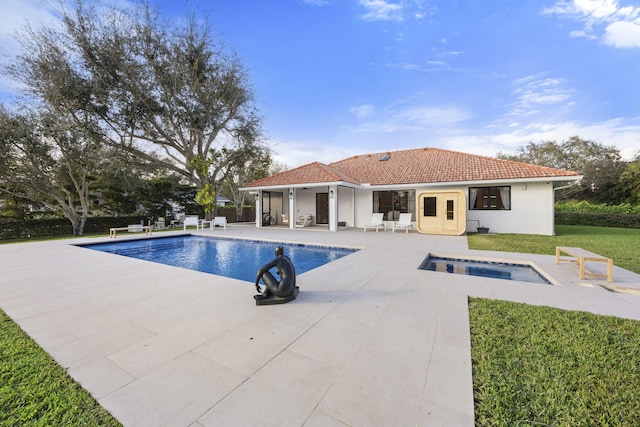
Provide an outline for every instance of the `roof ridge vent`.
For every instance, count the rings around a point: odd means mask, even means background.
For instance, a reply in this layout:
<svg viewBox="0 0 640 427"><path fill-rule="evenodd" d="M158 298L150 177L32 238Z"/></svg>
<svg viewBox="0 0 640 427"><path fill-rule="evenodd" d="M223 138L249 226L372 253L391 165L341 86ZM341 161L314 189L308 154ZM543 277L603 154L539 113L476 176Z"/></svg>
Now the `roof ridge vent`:
<svg viewBox="0 0 640 427"><path fill-rule="evenodd" d="M386 161L390 159L390 154L385 154L381 156L379 160L382 161Z"/></svg>

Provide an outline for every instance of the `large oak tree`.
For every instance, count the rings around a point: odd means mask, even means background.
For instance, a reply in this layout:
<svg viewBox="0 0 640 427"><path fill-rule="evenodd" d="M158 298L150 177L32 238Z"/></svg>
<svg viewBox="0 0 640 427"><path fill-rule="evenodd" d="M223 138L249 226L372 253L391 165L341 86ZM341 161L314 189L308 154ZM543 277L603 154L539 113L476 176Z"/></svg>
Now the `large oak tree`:
<svg viewBox="0 0 640 427"><path fill-rule="evenodd" d="M539 143L531 143L519 149L515 155L497 154L500 158L574 171L583 175L582 181L559 194L559 199L575 198L600 203L620 203L626 197L619 184L619 179L626 166L626 162L622 158L618 149L614 147L610 147L594 141L584 139L574 136L560 143L553 141L546 141Z"/></svg>
<svg viewBox="0 0 640 427"><path fill-rule="evenodd" d="M58 212L71 221L74 235L82 235L85 223L90 213L90 191L98 179L100 172L104 167L105 147L95 135L68 122L56 114L45 112L39 115L12 113L0 107L0 145L3 155L0 164L0 191L5 198L20 198L31 201L33 205L41 206L52 212Z"/></svg>
<svg viewBox="0 0 640 427"><path fill-rule="evenodd" d="M125 151L140 164L153 164L177 173L197 186L204 200L218 188L227 170L237 163L243 163L254 153L269 152L261 136L261 120L256 111L254 95L243 66L236 57L228 53L212 36L207 22L192 15L184 19L167 21L146 2L139 2L127 9L111 7L105 8L79 0L72 8L60 10L61 24L59 28L26 28L21 37L23 52L10 68L12 75L25 84L32 99L74 119L78 125L89 123L101 133L102 139L112 146Z"/></svg>

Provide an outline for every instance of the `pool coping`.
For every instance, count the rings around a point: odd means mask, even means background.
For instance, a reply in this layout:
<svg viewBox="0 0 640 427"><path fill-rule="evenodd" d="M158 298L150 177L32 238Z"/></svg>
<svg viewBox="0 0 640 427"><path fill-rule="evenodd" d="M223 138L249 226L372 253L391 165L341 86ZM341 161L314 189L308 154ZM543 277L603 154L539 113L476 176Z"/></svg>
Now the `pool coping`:
<svg viewBox="0 0 640 427"><path fill-rule="evenodd" d="M533 267L533 269L553 286L563 286L556 279L533 261L509 258L486 257L474 255L460 254L447 254L435 252L430 252L428 256L425 259L429 256L433 256L442 258L463 259L482 262L493 263L499 263ZM526 282L530 284L535 282Z"/></svg>

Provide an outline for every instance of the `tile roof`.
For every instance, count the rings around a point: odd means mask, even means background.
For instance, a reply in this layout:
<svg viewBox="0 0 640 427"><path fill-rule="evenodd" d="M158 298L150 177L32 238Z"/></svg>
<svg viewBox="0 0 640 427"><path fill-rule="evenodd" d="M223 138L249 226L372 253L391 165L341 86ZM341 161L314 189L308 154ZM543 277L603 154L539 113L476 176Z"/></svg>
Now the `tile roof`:
<svg viewBox="0 0 640 427"><path fill-rule="evenodd" d="M247 184L245 188L252 187L275 186L343 181L356 184L387 185L456 182L511 179L577 177L578 173L559 169L511 161L435 148L416 149L359 155L326 165L318 162L311 163L288 171ZM388 160L381 160L383 156L388 156Z"/></svg>
<svg viewBox="0 0 640 427"><path fill-rule="evenodd" d="M260 179L245 185L245 187L251 187L274 186L304 184L340 182L347 182L355 184L361 184L358 180L352 177L335 167L318 162L314 162L275 175Z"/></svg>

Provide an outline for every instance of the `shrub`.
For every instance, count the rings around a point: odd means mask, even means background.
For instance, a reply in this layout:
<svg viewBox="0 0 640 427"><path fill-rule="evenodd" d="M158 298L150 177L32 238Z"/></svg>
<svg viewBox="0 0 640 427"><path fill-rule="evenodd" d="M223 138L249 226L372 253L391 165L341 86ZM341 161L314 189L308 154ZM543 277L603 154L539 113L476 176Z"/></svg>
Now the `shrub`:
<svg viewBox="0 0 640 427"><path fill-rule="evenodd" d="M559 225L575 225L594 226L607 227L630 228L640 228L640 215L634 214L599 213L584 212L555 212L555 223Z"/></svg>
<svg viewBox="0 0 640 427"><path fill-rule="evenodd" d="M65 218L57 218L55 219L43 219L28 221L16 221L0 223L0 240L23 240L36 239L48 237L58 237L73 236L73 231L72 226L69 220ZM104 217L88 218L84 228L84 234L108 233L110 227L121 227L130 224L136 224L142 221L147 222L147 218L143 216L132 216L130 217Z"/></svg>
<svg viewBox="0 0 640 427"><path fill-rule="evenodd" d="M618 205L595 204L585 201L574 201L563 202L555 204L555 223L561 225L578 225L629 228L640 228L640 206L636 206L626 203Z"/></svg>
<svg viewBox="0 0 640 427"><path fill-rule="evenodd" d="M587 201L580 201L573 200L569 201L556 203L555 208L556 212L566 212L599 213L624 214L640 215L640 206L635 206L628 203L618 204L620 205L594 204Z"/></svg>

